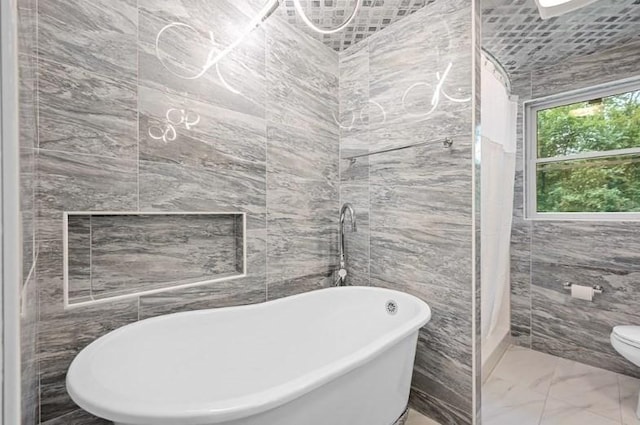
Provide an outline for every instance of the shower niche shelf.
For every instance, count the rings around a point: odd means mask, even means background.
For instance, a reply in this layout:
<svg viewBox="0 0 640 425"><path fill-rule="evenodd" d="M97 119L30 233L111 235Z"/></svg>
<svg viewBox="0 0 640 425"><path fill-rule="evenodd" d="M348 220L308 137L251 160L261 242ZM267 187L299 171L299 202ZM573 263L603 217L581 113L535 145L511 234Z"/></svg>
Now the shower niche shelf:
<svg viewBox="0 0 640 425"><path fill-rule="evenodd" d="M65 212L63 224L64 290L64 306L69 308L158 293L175 289L191 287L240 278L246 276L246 213L226 212L166 213L152 212Z"/></svg>

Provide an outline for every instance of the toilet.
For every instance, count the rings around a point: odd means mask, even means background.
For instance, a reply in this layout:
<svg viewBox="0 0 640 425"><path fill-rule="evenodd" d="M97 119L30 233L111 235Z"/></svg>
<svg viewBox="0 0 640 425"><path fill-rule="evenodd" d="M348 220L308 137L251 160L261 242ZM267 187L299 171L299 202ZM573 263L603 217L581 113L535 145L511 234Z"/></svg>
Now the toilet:
<svg viewBox="0 0 640 425"><path fill-rule="evenodd" d="M613 347L617 352L636 366L640 367L640 326L615 326L611 334L611 343ZM636 411L636 415L640 418L640 397Z"/></svg>

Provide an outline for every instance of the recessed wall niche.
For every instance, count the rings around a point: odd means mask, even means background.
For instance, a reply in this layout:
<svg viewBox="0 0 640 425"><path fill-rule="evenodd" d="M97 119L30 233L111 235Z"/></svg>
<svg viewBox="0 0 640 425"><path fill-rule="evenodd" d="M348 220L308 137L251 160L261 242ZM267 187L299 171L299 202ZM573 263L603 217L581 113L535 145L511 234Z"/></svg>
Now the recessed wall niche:
<svg viewBox="0 0 640 425"><path fill-rule="evenodd" d="M65 212L64 217L64 292L65 308L102 302L243 277L246 269L245 240L246 218L245 213L135 213Z"/></svg>

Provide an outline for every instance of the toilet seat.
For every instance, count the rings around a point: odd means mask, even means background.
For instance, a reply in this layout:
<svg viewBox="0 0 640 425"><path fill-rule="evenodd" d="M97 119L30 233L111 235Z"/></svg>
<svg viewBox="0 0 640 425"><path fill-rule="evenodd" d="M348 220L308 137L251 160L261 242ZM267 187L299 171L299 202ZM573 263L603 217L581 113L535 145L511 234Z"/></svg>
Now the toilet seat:
<svg viewBox="0 0 640 425"><path fill-rule="evenodd" d="M640 349L640 326L617 326L613 328L612 335L619 341L626 344L634 347Z"/></svg>

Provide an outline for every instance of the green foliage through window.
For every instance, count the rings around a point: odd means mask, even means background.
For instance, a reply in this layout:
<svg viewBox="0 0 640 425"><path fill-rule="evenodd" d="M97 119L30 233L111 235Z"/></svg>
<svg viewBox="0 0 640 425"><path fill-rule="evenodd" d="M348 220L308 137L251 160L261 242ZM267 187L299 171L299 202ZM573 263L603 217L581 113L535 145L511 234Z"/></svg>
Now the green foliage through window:
<svg viewBox="0 0 640 425"><path fill-rule="evenodd" d="M572 160L567 158L537 164L537 212L631 212L640 211L640 153L620 156L607 156L591 159ZM540 110L537 114L537 154L539 159L633 148L640 148L640 90L594 100Z"/></svg>

